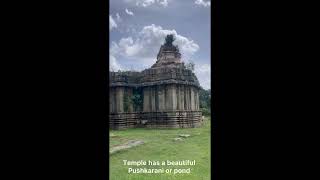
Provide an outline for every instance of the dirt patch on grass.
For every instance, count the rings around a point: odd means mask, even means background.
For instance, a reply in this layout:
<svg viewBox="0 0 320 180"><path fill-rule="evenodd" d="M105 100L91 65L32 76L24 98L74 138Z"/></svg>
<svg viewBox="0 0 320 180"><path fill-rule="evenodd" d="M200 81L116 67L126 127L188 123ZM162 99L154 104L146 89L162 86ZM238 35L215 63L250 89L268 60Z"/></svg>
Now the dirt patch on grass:
<svg viewBox="0 0 320 180"><path fill-rule="evenodd" d="M129 141L124 144L119 145L115 146L110 149L110 154L113 154L119 151L129 149L133 147L138 146L144 144L144 142L140 140L131 140Z"/></svg>

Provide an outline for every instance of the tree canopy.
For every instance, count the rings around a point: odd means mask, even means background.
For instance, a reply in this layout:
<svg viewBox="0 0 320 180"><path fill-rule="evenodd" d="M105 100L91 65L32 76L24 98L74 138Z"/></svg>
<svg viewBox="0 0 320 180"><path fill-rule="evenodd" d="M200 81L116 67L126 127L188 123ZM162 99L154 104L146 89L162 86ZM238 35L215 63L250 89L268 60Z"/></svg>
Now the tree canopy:
<svg viewBox="0 0 320 180"><path fill-rule="evenodd" d="M210 115L211 113L211 90L209 89L210 90L205 90L201 88L199 92L200 109L201 109L204 115Z"/></svg>

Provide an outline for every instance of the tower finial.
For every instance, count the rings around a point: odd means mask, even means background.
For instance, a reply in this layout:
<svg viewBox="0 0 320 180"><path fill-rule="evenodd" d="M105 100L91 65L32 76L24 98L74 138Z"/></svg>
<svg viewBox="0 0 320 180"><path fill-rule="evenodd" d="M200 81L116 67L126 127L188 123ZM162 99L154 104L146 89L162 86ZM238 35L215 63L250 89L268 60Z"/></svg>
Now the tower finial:
<svg viewBox="0 0 320 180"><path fill-rule="evenodd" d="M172 34L168 34L165 39L165 45L170 46L172 46L172 44L175 39L174 35Z"/></svg>

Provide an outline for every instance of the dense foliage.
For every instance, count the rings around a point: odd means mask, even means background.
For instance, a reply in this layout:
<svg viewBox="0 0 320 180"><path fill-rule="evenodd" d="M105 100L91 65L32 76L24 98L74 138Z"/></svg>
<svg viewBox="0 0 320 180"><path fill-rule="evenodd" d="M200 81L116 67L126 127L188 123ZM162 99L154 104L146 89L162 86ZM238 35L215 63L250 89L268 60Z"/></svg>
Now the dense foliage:
<svg viewBox="0 0 320 180"><path fill-rule="evenodd" d="M210 90L205 90L201 88L201 90L199 92L199 96L200 108L202 111L203 115L208 116L211 114L211 90L209 89Z"/></svg>
<svg viewBox="0 0 320 180"><path fill-rule="evenodd" d="M131 98L131 100L133 104L134 111L141 111L143 106L143 99L142 90L139 88L133 90L133 94Z"/></svg>
<svg viewBox="0 0 320 180"><path fill-rule="evenodd" d="M129 110L129 106L131 103L130 99L128 95L125 95L124 98L124 112L128 112Z"/></svg>

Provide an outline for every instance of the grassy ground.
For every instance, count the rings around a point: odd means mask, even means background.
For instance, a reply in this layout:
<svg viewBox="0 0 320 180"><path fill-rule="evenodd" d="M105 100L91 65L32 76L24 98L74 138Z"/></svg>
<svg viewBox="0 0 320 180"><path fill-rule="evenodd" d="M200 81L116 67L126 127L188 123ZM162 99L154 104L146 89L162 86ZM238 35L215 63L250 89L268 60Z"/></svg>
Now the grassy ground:
<svg viewBox="0 0 320 180"><path fill-rule="evenodd" d="M129 140L141 140L145 142L145 144L110 155L110 179L113 180L178 180L210 180L210 119L206 117L203 126L199 128L177 129L132 129L116 131L109 131L116 137L110 137L110 147L125 143ZM133 160L138 161L138 160L164 161L168 160L172 161L185 160L196 160L196 166L127 166L123 165L123 160ZM163 169L173 168L184 169L191 168L191 173L187 174L149 174L128 174L128 167L135 168L165 168ZM191 136L180 141L172 141L180 134L190 134Z"/></svg>

